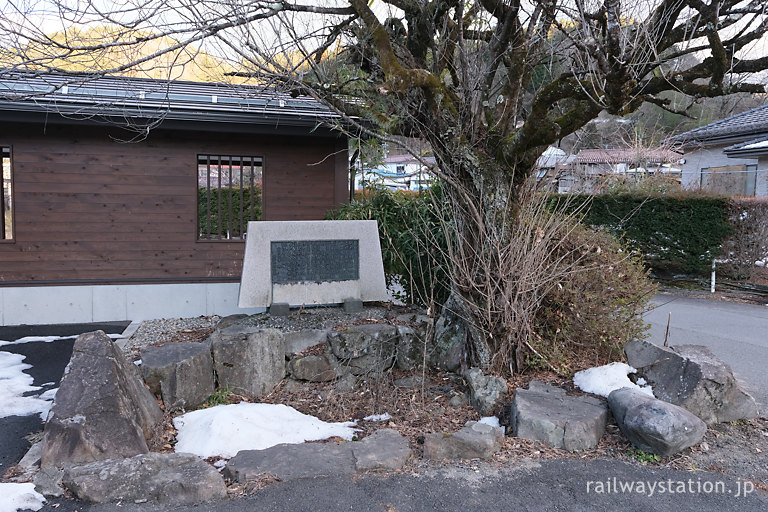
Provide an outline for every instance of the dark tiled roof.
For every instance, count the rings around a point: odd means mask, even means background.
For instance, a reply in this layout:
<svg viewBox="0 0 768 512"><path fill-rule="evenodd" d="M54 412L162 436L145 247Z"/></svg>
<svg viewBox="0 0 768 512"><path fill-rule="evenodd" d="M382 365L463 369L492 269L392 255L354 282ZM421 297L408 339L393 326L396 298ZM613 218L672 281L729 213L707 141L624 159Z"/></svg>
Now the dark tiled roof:
<svg viewBox="0 0 768 512"><path fill-rule="evenodd" d="M710 143L736 141L740 139L752 139L764 133L768 133L768 104L680 134L669 138L664 142L682 145L700 143Z"/></svg>
<svg viewBox="0 0 768 512"><path fill-rule="evenodd" d="M672 151L659 149L640 151L629 149L583 149L576 155L574 163L579 164L592 164L607 163L611 164L626 163L640 163L640 161L667 163L676 161L680 159L680 155Z"/></svg>
<svg viewBox="0 0 768 512"><path fill-rule="evenodd" d="M261 87L215 83L209 83L112 76L93 78L49 74L29 75L0 71L0 110L26 112L56 112L66 116L86 118L92 116L142 117L213 122L254 122L271 123L278 122L297 125L312 125L323 119L335 117L327 107L311 99L298 98Z"/></svg>
<svg viewBox="0 0 768 512"><path fill-rule="evenodd" d="M743 157L768 155L768 135L755 139L733 145L724 149L727 156L732 157Z"/></svg>

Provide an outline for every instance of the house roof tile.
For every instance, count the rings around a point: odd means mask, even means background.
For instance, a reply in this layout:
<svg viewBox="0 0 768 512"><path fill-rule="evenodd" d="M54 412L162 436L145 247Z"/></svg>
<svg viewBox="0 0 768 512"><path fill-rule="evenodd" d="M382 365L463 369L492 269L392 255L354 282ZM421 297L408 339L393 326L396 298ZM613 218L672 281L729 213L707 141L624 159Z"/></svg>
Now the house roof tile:
<svg viewBox="0 0 768 512"><path fill-rule="evenodd" d="M299 98L262 87L254 86L152 79L116 76L86 77L51 74L28 75L0 70L0 110L24 112L54 112L76 118L87 118L91 116L156 118L213 122L254 122L273 123L277 121L298 125L314 125L321 119L336 117L327 107L312 99Z"/></svg>
<svg viewBox="0 0 768 512"><path fill-rule="evenodd" d="M574 161L575 164L596 164L605 163L609 164L628 163L640 163L644 161L667 163L679 160L680 155L672 151L663 149L656 149L639 151L632 149L584 149L577 154Z"/></svg>
<svg viewBox="0 0 768 512"><path fill-rule="evenodd" d="M679 145L733 141L743 138L751 140L764 133L768 133L768 104L762 106L683 133L669 138L665 142Z"/></svg>

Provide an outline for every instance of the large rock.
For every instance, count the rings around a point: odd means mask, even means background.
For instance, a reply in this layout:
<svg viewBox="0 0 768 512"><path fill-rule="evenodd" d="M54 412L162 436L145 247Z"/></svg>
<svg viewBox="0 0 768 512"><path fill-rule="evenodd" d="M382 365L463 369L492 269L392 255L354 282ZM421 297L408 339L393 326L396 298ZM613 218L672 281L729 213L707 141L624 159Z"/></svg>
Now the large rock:
<svg viewBox="0 0 768 512"><path fill-rule="evenodd" d="M612 412L622 432L633 445L644 451L664 456L673 454L700 442L707 430L706 424L692 413L680 407L654 398L634 388L621 388L610 393L608 400Z"/></svg>
<svg viewBox="0 0 768 512"><path fill-rule="evenodd" d="M397 331L395 326L386 324L364 324L350 327L342 331L333 331L329 333L327 338L333 354L353 375L362 375L372 373L376 374L388 369L394 364Z"/></svg>
<svg viewBox="0 0 768 512"><path fill-rule="evenodd" d="M270 393L285 377L285 354L283 336L278 329L248 329L241 333L226 329L215 333L210 337L215 369L220 388L228 388L235 392L255 397Z"/></svg>
<svg viewBox="0 0 768 512"><path fill-rule="evenodd" d="M516 389L511 408L511 422L512 434L521 438L544 442L553 447L571 451L590 449L597 445L605 430L607 419L607 408L605 402L597 398L588 396L568 396L565 390L532 380L528 389Z"/></svg>
<svg viewBox="0 0 768 512"><path fill-rule="evenodd" d="M333 380L337 377L336 371L325 355L309 355L302 357L294 357L289 363L289 372L294 379L315 382L323 382Z"/></svg>
<svg viewBox="0 0 768 512"><path fill-rule="evenodd" d="M451 295L444 305L442 311L435 324L434 341L430 356L431 365L444 370L455 371L460 368L465 348L470 331L469 326L460 313L461 309L457 300Z"/></svg>
<svg viewBox="0 0 768 512"><path fill-rule="evenodd" d="M407 439L395 430L389 429L381 429L360 441L351 444L357 471L380 469L398 469L403 467L411 455L411 450Z"/></svg>
<svg viewBox="0 0 768 512"><path fill-rule="evenodd" d="M214 391L215 385L210 343L168 343L158 347L147 347L141 350L142 365L141 370L145 382L153 393L161 396L167 410L188 409L197 407L205 401Z"/></svg>
<svg viewBox="0 0 768 512"><path fill-rule="evenodd" d="M656 397L667 402L683 407L709 424L752 418L756 417L758 413L755 401L737 382L729 366L720 360L707 347L695 345L684 345L668 348L658 346L643 340L632 340L624 347L629 364L638 370L638 374L652 385Z"/></svg>
<svg viewBox="0 0 768 512"><path fill-rule="evenodd" d="M284 332L284 344L286 357L290 358L310 347L326 342L329 329L306 329L308 330Z"/></svg>
<svg viewBox="0 0 768 512"><path fill-rule="evenodd" d="M397 325L398 337L396 351L396 368L407 371L422 366L425 362L425 350L430 346L429 339L431 332L432 320L429 316L417 314L412 314L408 315L402 315L397 318L398 321L408 323L408 325Z"/></svg>
<svg viewBox="0 0 768 512"><path fill-rule="evenodd" d="M131 503L142 500L173 504L190 504L213 500L222 499L227 496L225 483L217 470L194 455L170 453L170 454L151 453L126 459L95 462L65 469L62 482L75 496L84 501L94 503L105 503L119 500Z"/></svg>
<svg viewBox="0 0 768 512"><path fill-rule="evenodd" d="M506 381L500 377L483 375L482 371L477 368L471 368L464 373L464 377L470 389L470 401L472 405L482 416L490 416L507 394L508 391Z"/></svg>
<svg viewBox="0 0 768 512"><path fill-rule="evenodd" d="M433 460L478 459L489 459L502 448L504 433L503 428L490 426L486 424L473 421L469 421L462 429L453 434L438 433L426 434L424 444L424 457Z"/></svg>
<svg viewBox="0 0 768 512"><path fill-rule="evenodd" d="M163 414L157 402L139 378L135 366L127 361L122 352L103 331L98 331L80 335L74 344L72 357L66 369L45 427L41 457L41 467L50 467L66 463L82 463L108 459L129 457L149 451L148 442L154 438L156 430L162 421Z"/></svg>
<svg viewBox="0 0 768 512"><path fill-rule="evenodd" d="M282 444L263 450L243 450L237 453L228 463L224 470L224 477L240 482L246 482L267 473L283 481L313 477L351 474L355 472L355 462L350 443L307 443L303 444Z"/></svg>

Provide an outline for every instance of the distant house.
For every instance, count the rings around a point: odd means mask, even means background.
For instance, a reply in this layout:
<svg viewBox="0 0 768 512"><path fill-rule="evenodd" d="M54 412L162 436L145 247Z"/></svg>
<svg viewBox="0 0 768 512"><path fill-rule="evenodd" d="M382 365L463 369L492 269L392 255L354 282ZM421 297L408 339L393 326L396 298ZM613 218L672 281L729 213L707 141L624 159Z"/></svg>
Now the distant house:
<svg viewBox="0 0 768 512"><path fill-rule="evenodd" d="M757 152L743 148L768 137L768 104L666 139L668 143L673 144L683 152L682 183L685 188L699 189L730 195L768 196L768 173L764 164L758 169Z"/></svg>
<svg viewBox="0 0 768 512"><path fill-rule="evenodd" d="M660 174L676 176L681 172L676 165L681 156L673 151L659 148L652 149L585 149L576 154L559 175L560 192L596 192L601 184L613 178L630 178L639 180L646 176Z"/></svg>
<svg viewBox="0 0 768 512"><path fill-rule="evenodd" d="M377 184L393 190L422 190L428 188L434 178L429 169L435 162L435 157L424 157L420 160L409 154L391 155L386 158L382 167L377 169L367 169L356 178L356 188L359 189L368 184Z"/></svg>
<svg viewBox="0 0 768 512"><path fill-rule="evenodd" d="M562 149L549 146L536 161L536 178L539 186L543 187L550 191L555 191L561 193L567 192L571 184L566 180L561 183L560 178L570 169L570 165L575 157L567 154Z"/></svg>
<svg viewBox="0 0 768 512"><path fill-rule="evenodd" d="M48 75L29 77L0 72L0 147L2 151L2 212L0 226L0 324L79 322L237 313L237 298L248 220L322 220L327 212L349 198L347 138L322 124L331 113L319 103L263 91L254 87L113 77L78 83L71 77Z"/></svg>

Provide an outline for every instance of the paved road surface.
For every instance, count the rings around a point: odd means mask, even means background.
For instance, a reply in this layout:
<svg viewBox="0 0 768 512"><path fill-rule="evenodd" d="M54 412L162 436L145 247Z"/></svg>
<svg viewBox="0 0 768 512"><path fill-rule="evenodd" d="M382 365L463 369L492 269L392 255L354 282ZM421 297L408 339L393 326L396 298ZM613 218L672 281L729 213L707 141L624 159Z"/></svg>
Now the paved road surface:
<svg viewBox="0 0 768 512"><path fill-rule="evenodd" d="M657 307L645 315L645 319L651 324L650 340L658 344L663 344L668 317L671 311L669 345L690 344L706 345L713 353L731 366L735 374L757 401L761 416L768 417L768 307L707 299L686 297L670 294L660 294L653 300Z"/></svg>
<svg viewBox="0 0 768 512"><path fill-rule="evenodd" d="M755 492L743 497L744 483L715 473L670 471L606 460L551 460L519 467L497 469L491 466L483 466L478 469L453 467L418 474L372 475L357 478L339 477L317 478L273 484L249 497L197 506L177 507L147 503L139 505L131 503L92 505L58 500L41 509L47 512L170 512L180 511L211 512L319 512L351 511L358 512L414 512L567 511L621 511L630 512L667 511L682 512L725 511L768 511L768 497ZM651 497L647 486L645 492L614 492L614 477L617 485L636 485L638 481L648 482L656 488ZM597 481L601 481L603 494L598 493ZM672 490L685 492L668 493L670 480ZM666 492L660 493L662 482Z"/></svg>

